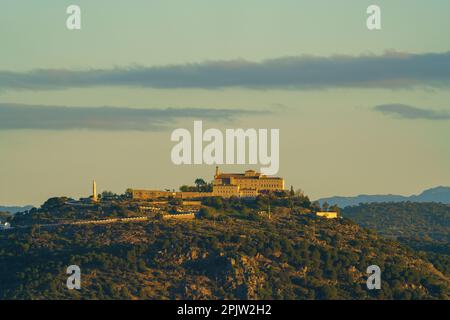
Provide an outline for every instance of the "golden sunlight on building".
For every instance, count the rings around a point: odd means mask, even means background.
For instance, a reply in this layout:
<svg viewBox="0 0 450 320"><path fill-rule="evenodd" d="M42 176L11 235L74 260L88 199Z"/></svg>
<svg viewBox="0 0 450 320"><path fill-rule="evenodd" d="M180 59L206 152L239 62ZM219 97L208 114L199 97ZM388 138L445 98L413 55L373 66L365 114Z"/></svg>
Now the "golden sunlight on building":
<svg viewBox="0 0 450 320"><path fill-rule="evenodd" d="M254 197L261 193L261 191L280 191L284 190L284 178L264 176L253 170L248 170L243 173L221 173L218 167L216 167L216 171L213 183L213 192L214 196L231 197L231 196L246 197Z"/></svg>
<svg viewBox="0 0 450 320"><path fill-rule="evenodd" d="M221 173L217 166L213 181L212 192L177 192L154 190L144 190L132 189L132 198L136 200L142 200L173 197L174 198L184 199L206 197L218 197L229 198L234 196L237 197L255 197L264 192L270 192L283 191L285 186L283 178L266 176L253 170L248 170L243 173Z"/></svg>

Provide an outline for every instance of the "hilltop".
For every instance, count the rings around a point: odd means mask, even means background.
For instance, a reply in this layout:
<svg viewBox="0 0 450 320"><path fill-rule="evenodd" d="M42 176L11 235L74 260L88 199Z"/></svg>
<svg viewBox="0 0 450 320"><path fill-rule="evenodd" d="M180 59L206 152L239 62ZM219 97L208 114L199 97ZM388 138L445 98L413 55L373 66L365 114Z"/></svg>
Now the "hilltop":
<svg viewBox="0 0 450 320"><path fill-rule="evenodd" d="M349 206L353 206L362 203L396 202L435 202L439 203L450 204L450 187L445 187L442 186L434 188L428 189L424 191L418 195L407 196L397 195L361 195L350 197L346 197L338 196L323 198L317 200L320 204L327 203L332 205L336 205L342 208Z"/></svg>
<svg viewBox="0 0 450 320"><path fill-rule="evenodd" d="M216 198L206 200L196 219L187 221L166 220L157 215L144 223L118 223L106 225L62 225L50 228L38 228L35 224L39 216L82 216L80 209L71 207L63 200L53 200L34 214L32 218L20 217L21 221L31 223L31 227L0 233L0 245L0 299L307 299L446 299L450 285L450 279L425 258L417 255L415 251L395 241L382 238L372 231L363 229L347 219L329 219L315 218L310 213L313 206L306 197L272 199L270 220L266 209L269 198L259 197L253 202L235 198L227 200ZM367 278L366 267L376 263L383 271L382 291L368 291L365 284ZM69 291L65 286L67 265L78 264L82 271L82 291ZM116 214L124 215L134 212L129 208Z"/></svg>

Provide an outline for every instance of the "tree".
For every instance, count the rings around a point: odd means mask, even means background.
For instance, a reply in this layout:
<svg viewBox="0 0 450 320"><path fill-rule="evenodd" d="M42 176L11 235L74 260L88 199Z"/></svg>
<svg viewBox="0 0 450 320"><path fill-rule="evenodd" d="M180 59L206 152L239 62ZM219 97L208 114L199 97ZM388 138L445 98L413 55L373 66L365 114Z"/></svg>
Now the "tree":
<svg viewBox="0 0 450 320"><path fill-rule="evenodd" d="M319 288L319 298L322 299L326 300L335 299L338 297L337 289L335 287L329 286L324 286Z"/></svg>
<svg viewBox="0 0 450 320"><path fill-rule="evenodd" d="M207 219L211 219L215 216L214 215L213 209L206 207L202 207L199 212L199 217Z"/></svg>
<svg viewBox="0 0 450 320"><path fill-rule="evenodd" d="M340 209L335 203L334 205L330 207L330 209L331 211L336 212L340 215Z"/></svg>
<svg viewBox="0 0 450 320"><path fill-rule="evenodd" d="M49 210L54 208L58 208L65 204L69 199L70 198L64 197L54 197L49 199L40 207L45 210Z"/></svg>
<svg viewBox="0 0 450 320"><path fill-rule="evenodd" d="M199 192L204 189L204 188L207 184L203 179L199 178L197 178L194 183L197 187L197 189Z"/></svg>
<svg viewBox="0 0 450 320"><path fill-rule="evenodd" d="M115 194L111 191L103 191L101 194L101 198L103 199L108 198L112 198L116 196L116 194Z"/></svg>
<svg viewBox="0 0 450 320"><path fill-rule="evenodd" d="M5 221L9 220L12 216L9 212L6 212L0 211L0 221Z"/></svg>
<svg viewBox="0 0 450 320"><path fill-rule="evenodd" d="M125 191L125 197L128 198L132 198L132 190L131 188L127 188Z"/></svg>
<svg viewBox="0 0 450 320"><path fill-rule="evenodd" d="M318 211L320 210L320 206L319 202L315 201L314 201L311 206L311 207L314 211Z"/></svg>

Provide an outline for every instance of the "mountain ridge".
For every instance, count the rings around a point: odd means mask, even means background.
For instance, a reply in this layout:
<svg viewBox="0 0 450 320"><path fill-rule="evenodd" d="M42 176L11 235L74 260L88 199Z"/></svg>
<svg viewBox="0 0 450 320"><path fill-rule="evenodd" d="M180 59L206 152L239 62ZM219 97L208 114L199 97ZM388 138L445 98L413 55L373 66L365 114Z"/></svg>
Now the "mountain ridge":
<svg viewBox="0 0 450 320"><path fill-rule="evenodd" d="M0 206L0 212L8 212L12 214L16 214L15 213L27 211L33 208L35 206L29 205L25 205L27 206Z"/></svg>
<svg viewBox="0 0 450 320"><path fill-rule="evenodd" d="M361 203L388 202L438 202L446 204L450 204L450 187L442 186L427 189L417 195L406 196L391 194L380 194L376 195L362 194L355 196L334 196L321 198L317 200L321 205L326 202L331 205L336 205L343 208L349 206L357 205Z"/></svg>

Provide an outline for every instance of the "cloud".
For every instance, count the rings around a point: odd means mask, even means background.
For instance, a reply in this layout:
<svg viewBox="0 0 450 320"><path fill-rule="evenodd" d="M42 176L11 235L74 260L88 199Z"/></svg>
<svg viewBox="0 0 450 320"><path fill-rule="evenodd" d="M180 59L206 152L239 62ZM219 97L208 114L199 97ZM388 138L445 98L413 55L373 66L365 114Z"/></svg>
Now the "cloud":
<svg viewBox="0 0 450 320"><path fill-rule="evenodd" d="M0 90L12 89L43 90L108 86L143 87L172 89L177 88L194 88L209 89L232 88L236 87L258 89L298 89L355 88L413 88L418 86L433 87L450 87L450 52L442 53L413 54L389 52L382 55L363 55L359 56L337 55L328 57L310 56L287 57L255 62L243 60L220 61L149 67L122 67L110 69L71 70L59 69L49 70L41 69L23 72L0 71Z"/></svg>
<svg viewBox="0 0 450 320"><path fill-rule="evenodd" d="M384 105L379 105L374 107L374 110L381 113L399 118L408 119L415 119L438 120L450 120L450 112L444 111L433 110L422 108L401 104L386 104Z"/></svg>
<svg viewBox="0 0 450 320"><path fill-rule="evenodd" d="M231 121L237 118L245 116L267 114L267 111L240 110L226 109L186 108L180 109L176 108L158 109L141 109L121 107L76 107L56 106L12 104L0 103L0 130L28 129L47 130L64 130L77 129L100 130L113 130L117 131L124 130L149 131L155 131L162 130L175 125L177 121L185 119L198 119L216 121Z"/></svg>

